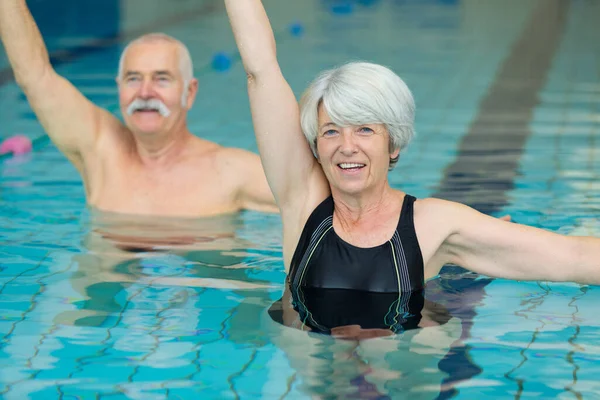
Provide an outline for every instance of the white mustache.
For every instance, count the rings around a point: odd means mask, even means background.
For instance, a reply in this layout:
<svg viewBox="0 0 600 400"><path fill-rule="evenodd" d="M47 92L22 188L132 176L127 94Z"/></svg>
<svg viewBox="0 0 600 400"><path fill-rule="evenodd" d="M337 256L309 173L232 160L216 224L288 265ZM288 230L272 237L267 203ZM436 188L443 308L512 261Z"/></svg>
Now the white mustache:
<svg viewBox="0 0 600 400"><path fill-rule="evenodd" d="M135 112L141 110L154 110L158 111L160 115L164 117L168 117L171 113L167 106L161 101L157 99L151 99L145 100L137 98L128 106L126 111L128 115L132 115Z"/></svg>

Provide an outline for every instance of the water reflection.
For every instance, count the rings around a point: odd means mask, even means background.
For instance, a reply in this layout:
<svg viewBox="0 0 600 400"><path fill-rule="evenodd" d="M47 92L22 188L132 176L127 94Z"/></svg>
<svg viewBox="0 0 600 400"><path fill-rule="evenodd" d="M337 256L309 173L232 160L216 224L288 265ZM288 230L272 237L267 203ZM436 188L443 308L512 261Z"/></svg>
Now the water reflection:
<svg viewBox="0 0 600 400"><path fill-rule="evenodd" d="M282 298L273 304L268 311L273 342L284 351L297 375L296 380L302 391L312 395L375 399L406 397L415 398L449 398L456 394L456 385L481 373L480 367L472 363L469 357L469 348L463 342L468 336L475 313L474 308L484 296L483 288L489 283L489 279L472 279L475 275L464 275L455 270L448 275L428 282L424 291L405 295L323 290L304 291L301 299L287 286Z"/></svg>
<svg viewBox="0 0 600 400"><path fill-rule="evenodd" d="M86 326L113 326L119 323L126 309L134 307L152 307L156 313L169 309L180 308L187 302L196 303L199 291L207 288L237 290L276 289L279 285L251 273L254 255L248 250L258 245L240 237L237 233L244 228L244 220L239 214L197 219L125 215L91 210L91 229L84 239L82 252L73 257L78 270L70 276L70 285L82 298L71 303L76 308L62 313L56 317L56 323Z"/></svg>
<svg viewBox="0 0 600 400"><path fill-rule="evenodd" d="M329 334L337 337L360 340L375 337L388 336L420 327L440 325L447 322L450 316L443 306L425 299L423 290L404 293L381 293L342 289L300 288L296 290L287 285L282 298L269 309L269 313L273 320L287 326L317 333Z"/></svg>
<svg viewBox="0 0 600 400"><path fill-rule="evenodd" d="M270 307L272 290L281 288L275 279L262 278L250 271L260 270L249 249L262 246L241 237L245 222L238 214L204 219L148 218L94 212L83 252L77 256L78 271L70 277L70 285L82 296L70 310L60 313L54 322L82 327L101 327L110 329L105 346L120 352L135 352L141 358L134 364L154 367L157 359L195 370L192 380L204 379L200 364L218 362L208 351L212 343L227 343L241 356L240 349L283 352L295 376L295 384L300 391L312 396L335 396L367 398L393 398L410 394L411 398L429 398L446 394L451 397L455 385L478 374L482 370L469 360L468 349L460 339L467 337L473 314L473 307L483 295L481 284L457 288L466 279L455 273L428 283L425 291L403 296L370 296L366 293L303 291L301 300L285 287L282 298ZM189 355L195 354L200 345L206 350L191 364L185 364ZM228 369L235 373L236 363L230 363ZM261 265L265 258L262 253L257 259Z"/></svg>

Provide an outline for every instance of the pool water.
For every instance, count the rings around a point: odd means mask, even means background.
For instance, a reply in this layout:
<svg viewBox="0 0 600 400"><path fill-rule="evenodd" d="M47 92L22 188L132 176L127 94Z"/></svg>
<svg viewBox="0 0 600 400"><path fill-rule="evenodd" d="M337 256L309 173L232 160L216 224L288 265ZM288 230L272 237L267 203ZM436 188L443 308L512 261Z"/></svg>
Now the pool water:
<svg viewBox="0 0 600 400"><path fill-rule="evenodd" d="M425 299L434 306L425 327L390 336L361 341L341 340L284 326L272 320L268 311L285 293L279 217L254 212L200 219L142 217L108 213L86 207L83 187L76 171L46 138L20 91L7 73L5 53L0 52L0 138L22 132L35 140L35 152L25 156L0 158L0 399L300 399L311 398L410 399L597 398L600 391L600 330L596 315L600 294L597 286L490 279L450 265L426 285ZM418 197L436 196L460 201L496 216L510 214L515 221L571 235L600 235L600 139L600 54L597 21L600 3L580 0L482 2L474 0L263 0L277 34L279 62L290 84L298 95L319 71L349 60L364 59L390 66L406 80L417 101L417 136L390 175L390 184ZM41 0L30 4L51 51L55 68L97 104L119 114L114 79L121 50L138 33L157 30L176 36L189 46L201 88L188 122L192 131L218 143L256 151L243 73L221 0L192 1L114 0L57 3ZM231 56L232 67L223 72L212 69L213 55L223 52ZM58 18L47 18L59 6Z"/></svg>

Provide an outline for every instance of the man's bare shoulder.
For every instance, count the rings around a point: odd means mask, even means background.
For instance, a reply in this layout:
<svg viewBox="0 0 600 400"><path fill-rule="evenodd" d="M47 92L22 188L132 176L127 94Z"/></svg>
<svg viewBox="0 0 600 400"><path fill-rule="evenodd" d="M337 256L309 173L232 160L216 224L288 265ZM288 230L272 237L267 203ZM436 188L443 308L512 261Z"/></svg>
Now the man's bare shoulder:
<svg viewBox="0 0 600 400"><path fill-rule="evenodd" d="M246 158L259 159L258 154L248 150L240 148L234 147L229 147L221 146L220 151L222 157L235 159L240 158Z"/></svg>
<svg viewBox="0 0 600 400"><path fill-rule="evenodd" d="M253 170L258 168L262 169L260 158L257 154L244 149L232 147L227 147L195 136L189 150L188 156L193 156L197 160L205 163L208 162L221 172L227 174L236 174L240 176L239 172Z"/></svg>
<svg viewBox="0 0 600 400"><path fill-rule="evenodd" d="M215 151L215 156L219 164L220 165L229 168L248 168L260 166L262 169L260 158L256 153L240 148L219 146L221 147Z"/></svg>
<svg viewBox="0 0 600 400"><path fill-rule="evenodd" d="M209 162L213 163L217 162L220 156L223 146L211 141L193 135L186 146L185 158L194 160L197 162Z"/></svg>
<svg viewBox="0 0 600 400"><path fill-rule="evenodd" d="M235 186L243 186L250 182L255 182L256 185L260 185L257 180L261 182L264 180L266 188L266 180L260 158L257 154L247 150L239 148L221 146L215 153L215 166L223 178Z"/></svg>

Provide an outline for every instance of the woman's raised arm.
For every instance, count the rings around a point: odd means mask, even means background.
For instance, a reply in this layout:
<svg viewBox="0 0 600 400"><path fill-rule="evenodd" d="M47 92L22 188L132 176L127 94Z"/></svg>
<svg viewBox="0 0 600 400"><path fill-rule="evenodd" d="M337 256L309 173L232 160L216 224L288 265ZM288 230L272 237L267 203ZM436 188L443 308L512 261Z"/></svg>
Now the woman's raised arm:
<svg viewBox="0 0 600 400"><path fill-rule="evenodd" d="M260 0L225 0L226 8L247 76L249 97L254 128L262 161L269 184L284 218L289 213L297 215L302 214L305 207L311 207L311 203L322 200L324 194L315 192L326 192L328 188L321 169L315 158L301 130L299 105L292 90L282 75L276 56L276 46L273 32L265 10ZM319 199L311 201L311 197Z"/></svg>

